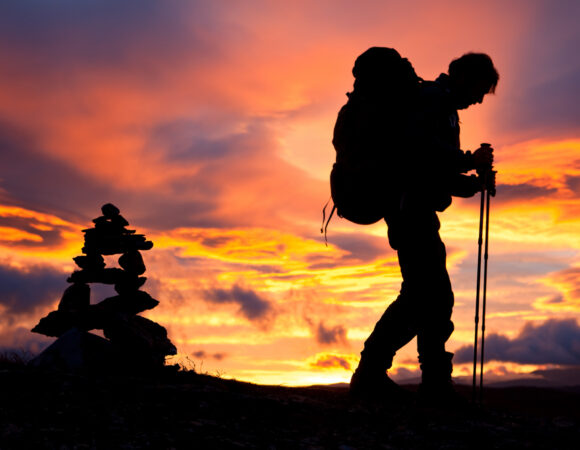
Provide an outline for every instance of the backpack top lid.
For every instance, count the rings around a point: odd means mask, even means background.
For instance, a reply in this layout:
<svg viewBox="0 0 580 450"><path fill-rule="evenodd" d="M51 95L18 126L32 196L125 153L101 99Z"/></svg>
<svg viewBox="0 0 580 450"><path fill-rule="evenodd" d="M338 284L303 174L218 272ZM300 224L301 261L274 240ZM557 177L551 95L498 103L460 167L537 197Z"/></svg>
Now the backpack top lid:
<svg viewBox="0 0 580 450"><path fill-rule="evenodd" d="M400 55L395 49L384 47L371 47L356 58L352 72L354 77L358 79L371 78L375 77L381 73L383 74L391 70L392 66L397 63L402 59Z"/></svg>
<svg viewBox="0 0 580 450"><path fill-rule="evenodd" d="M407 88L412 88L417 85L421 79L417 76L414 69L408 59L402 57L395 49L384 47L371 47L357 57L352 72L355 79L354 87L355 91L362 92L371 91L375 94L381 92L396 91Z"/></svg>

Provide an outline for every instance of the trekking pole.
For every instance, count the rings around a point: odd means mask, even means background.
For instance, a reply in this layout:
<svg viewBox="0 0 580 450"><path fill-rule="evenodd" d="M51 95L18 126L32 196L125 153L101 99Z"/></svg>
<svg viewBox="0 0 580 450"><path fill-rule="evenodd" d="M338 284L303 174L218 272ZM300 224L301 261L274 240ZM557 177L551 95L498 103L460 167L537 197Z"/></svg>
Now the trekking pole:
<svg viewBox="0 0 580 450"><path fill-rule="evenodd" d="M478 340L479 318L480 289L481 273L481 258L482 246L483 226L485 194L483 187L482 188L481 194L479 227L478 246L477 271L475 313L475 328L474 349L473 372L472 402L475 404L476 400L476 391L477 369L477 354Z"/></svg>
<svg viewBox="0 0 580 450"><path fill-rule="evenodd" d="M489 227L490 203L491 194L489 189L486 190L486 215L485 238L484 262L482 304L482 329L481 344L480 377L480 404L482 404L483 396L483 380L484 358L485 332L486 306L487 277L488 257Z"/></svg>
<svg viewBox="0 0 580 450"><path fill-rule="evenodd" d="M484 177L484 182L481 189L480 215L479 224L478 247L477 274L476 293L475 316L474 351L473 372L472 403L476 404L477 359L478 339L480 300L481 272L482 241L483 233L484 208L487 203L486 212L486 241L485 250L486 256L485 269L485 279L484 283L486 283L487 264L487 247L488 231L489 209L489 191L486 187L487 181L487 176L492 169L490 165L488 169L478 170L479 175ZM480 385L483 380L483 363L482 361L480 379ZM490 147L492 144L482 143L480 147ZM482 349L483 351L483 342Z"/></svg>

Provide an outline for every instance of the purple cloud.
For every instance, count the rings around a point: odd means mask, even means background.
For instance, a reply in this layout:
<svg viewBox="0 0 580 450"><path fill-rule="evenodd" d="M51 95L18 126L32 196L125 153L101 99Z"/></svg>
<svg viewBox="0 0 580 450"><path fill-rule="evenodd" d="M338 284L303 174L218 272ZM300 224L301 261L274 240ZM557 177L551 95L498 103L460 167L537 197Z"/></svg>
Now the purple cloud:
<svg viewBox="0 0 580 450"><path fill-rule="evenodd" d="M499 184L497 187L497 199L499 202L516 201L526 201L542 197L546 197L555 194L558 190L555 188L549 188L535 185L528 183L524 183L520 184L511 185L505 184Z"/></svg>
<svg viewBox="0 0 580 450"><path fill-rule="evenodd" d="M577 195L580 195L580 176L566 176L565 180L568 188Z"/></svg>
<svg viewBox="0 0 580 450"><path fill-rule="evenodd" d="M518 59L521 63L517 69L517 74L506 74L500 81L497 94L502 96L503 112L496 117L495 125L500 132L520 132L531 138L535 138L540 135L559 135L572 132L580 121L580 104L577 100L580 95L580 66L571 55L575 55L580 41L580 29L576 26L577 18L580 14L580 3L571 1L560 2L535 2L536 16L542 20L536 20L531 31L524 36L527 45L519 51ZM510 86L504 83L511 82Z"/></svg>
<svg viewBox="0 0 580 450"><path fill-rule="evenodd" d="M252 290L242 288L236 284L232 289L213 289L205 291L204 298L211 303L222 304L237 304L239 307L239 313L243 316L252 321L259 321L271 315L274 311L272 304Z"/></svg>
<svg viewBox="0 0 580 450"><path fill-rule="evenodd" d="M580 327L575 319L550 319L543 323L538 325L527 323L516 337L512 339L500 334L491 334L485 338L485 357L487 361L498 361L513 362L523 364L546 364L569 365L580 365ZM460 348L456 351L454 361L458 363L464 363L473 361L473 345Z"/></svg>
<svg viewBox="0 0 580 450"><path fill-rule="evenodd" d="M219 361L223 360L226 356L226 354L224 353L209 353L203 350L198 350L200 351L195 351L191 353L192 356L198 359L214 359Z"/></svg>
<svg viewBox="0 0 580 450"><path fill-rule="evenodd" d="M379 258L384 258L393 252L388 243L386 233L387 225L383 222L385 229L385 237L372 236L364 233L362 229L360 233L341 233L333 230L333 225L336 226L342 219L335 215L330 224L328 231L328 239L329 243L349 253L338 257L334 255L330 257L325 253L310 255L307 260L310 264L310 268L314 270L320 269L331 268L342 265L371 262Z"/></svg>
<svg viewBox="0 0 580 450"><path fill-rule="evenodd" d="M315 336L317 342L324 345L337 344L347 344L347 330L341 325L337 325L333 327L329 326L330 327L325 326L324 322L321 321L315 331Z"/></svg>
<svg viewBox="0 0 580 450"><path fill-rule="evenodd" d="M59 299L67 285L66 280L66 275L50 267L38 266L31 266L27 271L23 271L10 267L0 266L0 304L4 306L7 314L18 314L29 313L33 311L38 307L48 305Z"/></svg>

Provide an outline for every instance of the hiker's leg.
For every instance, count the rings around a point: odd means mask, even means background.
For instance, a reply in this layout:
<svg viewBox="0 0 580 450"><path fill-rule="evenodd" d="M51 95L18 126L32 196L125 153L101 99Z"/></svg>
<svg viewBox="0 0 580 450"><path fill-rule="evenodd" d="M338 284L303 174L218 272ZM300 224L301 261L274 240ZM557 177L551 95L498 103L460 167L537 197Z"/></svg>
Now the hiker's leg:
<svg viewBox="0 0 580 450"><path fill-rule="evenodd" d="M426 339L422 339L422 348L427 347L425 353L436 358L444 353L444 345L452 331L452 325L450 321L453 298L450 281L445 266L445 248L438 234L440 224L435 212L418 208L397 217L397 229L389 224L389 231L396 230L395 237L390 233L391 246L395 240L403 282L399 296L387 309L366 341L361 356L358 369L383 375L391 366L395 352L405 345L422 330L426 330ZM435 292L437 299L432 298ZM433 322L428 320L433 316ZM445 327L440 326L444 321Z"/></svg>
<svg viewBox="0 0 580 450"><path fill-rule="evenodd" d="M406 230L399 245L399 260L404 281L407 286L408 303L414 314L406 320L417 330L418 350L423 376L433 380L450 379L452 355L445 351L445 344L453 331L451 317L454 300L451 284L446 267L446 249L439 235L440 224L435 212L416 207L402 215L402 227Z"/></svg>
<svg viewBox="0 0 580 450"><path fill-rule="evenodd" d="M355 395L364 397L368 396L372 399L383 399L387 398L393 403L406 403L410 400L409 393L400 387L387 376L386 372L391 367L395 353L400 348L409 342L417 333L414 316L414 309L407 288L407 283L403 281L400 294L396 300L389 306L375 326L373 331L366 341L361 356L360 362L350 382L350 392Z"/></svg>
<svg viewBox="0 0 580 450"><path fill-rule="evenodd" d="M439 223L435 214L429 211L423 211L410 214L394 214L386 217L389 230L389 241L391 245L397 252L403 280L399 296L387 309L375 326L374 330L366 341L362 352L359 368L383 374L390 368L396 351L405 345L417 335L418 329L418 311L425 296L423 290L426 267L423 262L423 241L430 231L439 227Z"/></svg>
<svg viewBox="0 0 580 450"><path fill-rule="evenodd" d="M414 308L407 290L407 283L403 281L400 293L398 297L386 310L375 326L374 330L365 342L359 366L361 369L383 374L391 367L395 353L415 337L417 333L417 329L416 322L414 318Z"/></svg>
<svg viewBox="0 0 580 450"><path fill-rule="evenodd" d="M400 293L396 300L390 304L375 326L373 331L365 342L358 370L383 375L391 367L396 351L408 343L417 334L417 328L411 319L413 315L407 284L403 276ZM393 249L397 250L401 242L405 240L405 228L401 226L402 219L399 211L394 206L387 211L385 218L388 228L389 243Z"/></svg>
<svg viewBox="0 0 580 450"><path fill-rule="evenodd" d="M421 365L423 382L434 385L443 385L451 382L452 365L451 360L453 355L445 351L445 344L453 332L454 328L451 318L454 298L448 273L446 267L446 256L445 247L438 235L426 249L425 260L428 266L428 274L426 279L430 292L424 299L421 309L422 313L419 318L417 346Z"/></svg>

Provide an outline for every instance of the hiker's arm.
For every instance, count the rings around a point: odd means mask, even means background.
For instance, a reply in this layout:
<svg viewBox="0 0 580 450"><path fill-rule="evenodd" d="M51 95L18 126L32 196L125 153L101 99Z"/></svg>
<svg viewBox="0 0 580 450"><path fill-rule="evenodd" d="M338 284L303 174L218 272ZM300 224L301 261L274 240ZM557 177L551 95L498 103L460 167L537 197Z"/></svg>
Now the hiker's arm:
<svg viewBox="0 0 580 450"><path fill-rule="evenodd" d="M470 151L464 151L454 145L450 145L443 140L437 137L432 140L432 144L436 151L440 156L440 164L443 169L451 173L466 173L476 168L474 160L474 154Z"/></svg>
<svg viewBox="0 0 580 450"><path fill-rule="evenodd" d="M467 198L470 197L483 190L488 190L492 196L496 196L496 171L491 170L479 175L467 175L459 174L452 180L451 191L452 196Z"/></svg>
<svg viewBox="0 0 580 450"><path fill-rule="evenodd" d="M436 102L427 102L418 117L417 126L417 132L420 137L421 146L424 153L425 161L426 165L432 170L449 174L456 173L464 173L475 168L474 163L474 155L470 152L465 152L460 149L458 144L457 137L450 122L453 118L449 115L450 111L440 107Z"/></svg>
<svg viewBox="0 0 580 450"><path fill-rule="evenodd" d="M452 181L450 192L452 196L461 197L466 198L474 196L477 192L481 191L482 187L481 181L478 176L474 175L469 175L457 174Z"/></svg>

